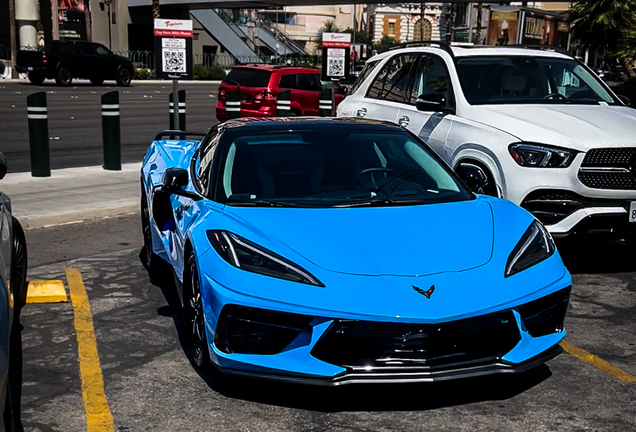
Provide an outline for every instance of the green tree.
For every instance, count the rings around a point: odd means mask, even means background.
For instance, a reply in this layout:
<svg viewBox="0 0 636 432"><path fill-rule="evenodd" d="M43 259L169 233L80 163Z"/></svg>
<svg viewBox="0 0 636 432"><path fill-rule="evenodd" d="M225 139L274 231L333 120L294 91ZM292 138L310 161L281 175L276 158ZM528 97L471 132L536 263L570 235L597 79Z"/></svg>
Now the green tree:
<svg viewBox="0 0 636 432"><path fill-rule="evenodd" d="M333 20L329 21L326 21L322 27L320 28L316 37L312 39L312 42L316 44L317 51L322 48L322 42L323 38L322 37L323 33L338 33L342 32L341 28L337 26Z"/></svg>
<svg viewBox="0 0 636 432"><path fill-rule="evenodd" d="M393 37L386 35L373 45L374 49L377 53L381 53L387 51L392 46L396 44L396 42Z"/></svg>
<svg viewBox="0 0 636 432"><path fill-rule="evenodd" d="M636 0L581 0L572 3L569 13L573 24L572 35L575 40L579 42L584 49L599 50L611 57L619 59L632 79L635 76L631 69L631 63L636 57L636 47L629 44L635 40L636 26Z"/></svg>
<svg viewBox="0 0 636 432"><path fill-rule="evenodd" d="M348 33L352 35L352 43L359 44L369 44L370 40L368 34L364 32L359 30L355 30L351 28L348 28L343 31L343 33Z"/></svg>

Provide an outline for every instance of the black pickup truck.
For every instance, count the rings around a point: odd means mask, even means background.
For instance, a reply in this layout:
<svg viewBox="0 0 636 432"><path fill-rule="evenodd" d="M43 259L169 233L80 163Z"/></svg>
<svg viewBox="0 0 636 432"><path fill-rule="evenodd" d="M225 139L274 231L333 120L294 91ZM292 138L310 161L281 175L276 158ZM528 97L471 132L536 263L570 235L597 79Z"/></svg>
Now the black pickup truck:
<svg viewBox="0 0 636 432"><path fill-rule="evenodd" d="M78 41L53 41L49 50L41 51L20 50L17 55L16 70L20 73L27 73L31 84L40 85L47 78L54 78L58 85L67 86L71 85L73 78L89 79L93 84L98 85L105 80L115 80L119 86L130 86L133 74L133 65L127 58L115 55L106 47L98 43Z"/></svg>

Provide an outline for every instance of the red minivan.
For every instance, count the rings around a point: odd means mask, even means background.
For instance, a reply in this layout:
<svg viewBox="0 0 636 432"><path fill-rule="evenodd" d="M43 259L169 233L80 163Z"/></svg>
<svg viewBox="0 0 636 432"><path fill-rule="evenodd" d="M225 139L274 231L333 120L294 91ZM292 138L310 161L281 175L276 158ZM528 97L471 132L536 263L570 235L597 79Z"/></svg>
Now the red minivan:
<svg viewBox="0 0 636 432"><path fill-rule="evenodd" d="M313 69L298 67L275 65L245 65L233 67L218 88L218 100L216 108L216 118L222 122L227 120L226 109L227 93L239 88L241 99L240 117L267 117L276 115L276 105L279 92L286 90L291 90L291 115L313 116L318 114L320 93L323 88L323 84L320 79L320 71ZM336 92L336 105L343 101L346 89L338 84Z"/></svg>

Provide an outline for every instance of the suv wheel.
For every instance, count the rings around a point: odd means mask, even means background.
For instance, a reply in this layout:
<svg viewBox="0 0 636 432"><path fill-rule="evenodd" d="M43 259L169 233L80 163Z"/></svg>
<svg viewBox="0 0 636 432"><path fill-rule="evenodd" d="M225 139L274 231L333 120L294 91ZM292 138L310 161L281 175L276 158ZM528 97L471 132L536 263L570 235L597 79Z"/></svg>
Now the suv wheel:
<svg viewBox="0 0 636 432"><path fill-rule="evenodd" d="M464 161L458 165L455 170L460 178L473 193L498 197L498 189L495 181L492 175L487 168L485 168L480 164L469 161Z"/></svg>
<svg viewBox="0 0 636 432"><path fill-rule="evenodd" d="M70 86L72 82L73 78L71 69L65 66L63 66L58 69L55 79L55 80L58 85L65 86Z"/></svg>

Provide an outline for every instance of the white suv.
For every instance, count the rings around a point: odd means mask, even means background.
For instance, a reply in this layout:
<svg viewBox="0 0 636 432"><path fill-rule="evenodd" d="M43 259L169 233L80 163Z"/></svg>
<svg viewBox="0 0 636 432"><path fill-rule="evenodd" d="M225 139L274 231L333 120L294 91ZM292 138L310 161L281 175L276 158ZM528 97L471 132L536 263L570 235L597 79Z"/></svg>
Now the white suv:
<svg viewBox="0 0 636 432"><path fill-rule="evenodd" d="M338 116L386 120L400 124L427 142L467 183L474 191L508 199L524 207L541 220L556 238L575 233L606 232L628 237L636 231L636 211L636 110L631 109L626 98L617 96L583 64L567 53L553 50L520 48L452 46L436 43L428 46L394 49L371 58L347 98L338 106Z"/></svg>

